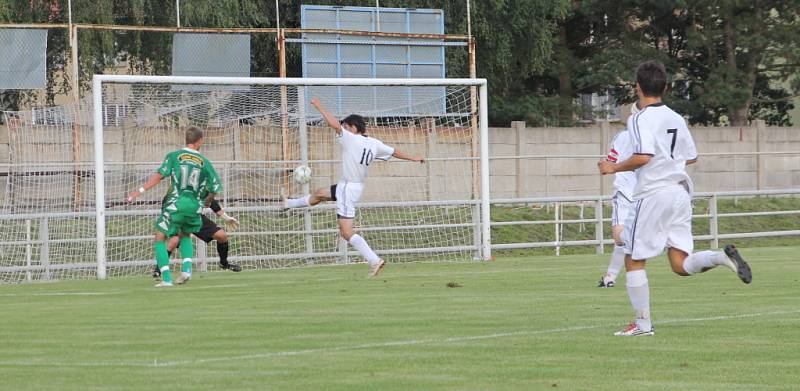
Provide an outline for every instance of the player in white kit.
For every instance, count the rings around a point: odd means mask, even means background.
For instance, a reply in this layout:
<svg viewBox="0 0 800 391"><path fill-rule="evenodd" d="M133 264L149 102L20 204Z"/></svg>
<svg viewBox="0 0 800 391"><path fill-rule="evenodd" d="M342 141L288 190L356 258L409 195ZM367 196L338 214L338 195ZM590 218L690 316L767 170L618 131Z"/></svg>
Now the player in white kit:
<svg viewBox="0 0 800 391"><path fill-rule="evenodd" d="M362 237L354 232L354 221L356 210L355 206L362 194L369 167L376 159L385 161L392 157L417 162L424 163L425 159L421 157L414 157L386 145L380 140L366 136L366 124L364 118L359 115L352 114L341 121L327 111L318 98L314 97L311 102L323 116L328 125L335 130L337 140L341 146L342 166L342 177L338 183L329 187L317 188L313 193L300 198L284 200L284 208L299 208L312 206L324 201L335 201L337 205L337 219L340 236L358 250L370 266L369 276L376 276L385 265L385 261L379 258Z"/></svg>
<svg viewBox="0 0 800 391"><path fill-rule="evenodd" d="M724 252L714 251L704 251L693 253L693 239L691 229L692 206L691 201L692 183L684 167L695 162L697 158L696 147L684 119L661 102L661 98L666 88L667 74L662 64L651 60L638 65L636 88L642 110L628 119L629 138L634 154L623 162L614 163L604 160L598 162L600 173L607 174L635 170L637 181L634 190L635 212L629 216L622 238L625 244L626 286L635 314L635 321L614 335L621 336L637 336L654 335L650 313L649 286L645 270L646 260L659 255L667 248L667 254L673 271L685 277L706 271L721 265L730 268L745 284L752 281L751 269L732 244L725 246Z"/></svg>
<svg viewBox="0 0 800 391"><path fill-rule="evenodd" d="M611 222L612 228L612 235L615 245L610 258L606 273L600 279L598 287L610 288L615 286L615 281L625 261L624 244L621 237L627 217L633 209L633 193L636 180L634 172L630 171L614 173ZM606 160L613 163L621 162L629 158L632 154L628 130L626 129L619 133L612 139L610 148ZM636 102L631 107L631 116L639 110Z"/></svg>

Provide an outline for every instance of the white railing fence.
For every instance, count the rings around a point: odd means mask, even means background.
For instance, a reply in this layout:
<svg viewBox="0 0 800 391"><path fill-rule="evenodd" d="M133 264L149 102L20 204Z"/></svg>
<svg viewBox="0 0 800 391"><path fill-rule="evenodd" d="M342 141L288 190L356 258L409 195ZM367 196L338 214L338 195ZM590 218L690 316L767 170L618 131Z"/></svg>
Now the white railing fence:
<svg viewBox="0 0 800 391"><path fill-rule="evenodd" d="M557 256L563 247L594 246L597 254L605 252L605 245L613 244L608 227L610 220L603 212L611 198L607 196L574 196L568 197L520 198L495 199L490 202L494 208L512 208L516 206L546 205L553 218L505 221L495 213L491 228L517 227L521 230L533 226L552 225L552 240L530 241L507 241L497 244L498 235L493 231L492 250L510 250L552 248ZM49 249L55 246L69 244L94 245L96 238L92 235L80 238L58 239L50 232L50 220L92 218L95 212L82 213L18 214L0 215L1 224L24 222L27 234L25 239L3 244L25 246L24 259L10 266L0 268L0 273L25 273L22 281L47 280L50 273L71 269L97 270L97 261L91 257L94 251L86 251L86 261L71 263L51 262ZM721 240L743 238L758 238L784 236L800 236L800 230L759 231L755 232L721 232L719 220L725 218L800 215L800 210L740 211L720 213L718 205L721 199L738 199L760 197L798 197L800 189L699 193L694 195L695 200L707 200L707 209L693 215L695 221L708 219L708 234L695 235L695 241L707 241L711 249L718 248ZM421 254L433 251L472 252L475 259L481 259L482 250L480 200L456 200L452 201L429 201L403 204L452 207L470 207L473 212L473 221L446 225L421 223L408 226L373 226L362 229L363 232L406 232L410 229L422 229L430 225L439 228L459 228L471 230L473 239L468 243L437 248L386 249L377 251L380 255ZM247 262L252 261L298 259L308 260L317 257L339 258L336 263L350 263L352 252L344 245L335 251L300 252L292 254L267 254L256 256L230 256L231 261ZM231 233L232 241L237 238L268 235L336 235L336 228L310 229L299 231L252 232L242 231ZM587 227L593 227L593 239L567 240L564 235L564 227L577 226L579 231L588 233ZM253 212L279 212L276 206L228 208L229 213L242 215ZM207 262L216 262L215 258L207 257L206 245L199 241L197 259L199 271L207 271ZM150 258L108 263L108 267L145 267L154 263ZM120 242L152 240L150 235L108 235L107 242ZM110 211L108 217L119 215L136 215L156 217L158 209L141 211ZM362 208L392 208L400 205L380 203L363 203ZM563 216L565 208L578 209L578 218L571 218ZM334 209L334 204L316 206L320 209ZM591 211L591 216L585 216L585 211ZM309 262L302 265L310 265L315 263Z"/></svg>
<svg viewBox="0 0 800 391"><path fill-rule="evenodd" d="M545 248L553 248L555 254L559 255L561 247L588 246L595 246L597 255L604 253L604 246L613 244L610 234L610 229L604 229L611 221L610 216L604 216L603 205L610 201L611 196L572 196L568 197L511 198L495 199L491 201L491 205L547 205L551 207L552 219L544 220L531 220L497 221L493 218L492 227L544 225L554 225L553 241L523 242L519 241L502 243L497 243L496 234L492 239L492 250L503 250ZM719 213L719 201L724 198L783 197L795 197L800 195L800 189L781 189L777 190L764 190L694 193L693 201L708 200L707 212L693 214L693 221L708 219L708 233L693 236L695 241L708 241L711 249L719 248L720 240L730 239L790 236L800 236L800 230L788 230L720 233L720 218L800 215L800 209L768 211L730 212ZM594 238L582 240L564 240L563 231L565 226L578 225L583 228L588 224L594 225ZM579 218L563 218L563 209L566 205L579 208ZM595 213L593 217L584 217L584 208L589 204Z"/></svg>

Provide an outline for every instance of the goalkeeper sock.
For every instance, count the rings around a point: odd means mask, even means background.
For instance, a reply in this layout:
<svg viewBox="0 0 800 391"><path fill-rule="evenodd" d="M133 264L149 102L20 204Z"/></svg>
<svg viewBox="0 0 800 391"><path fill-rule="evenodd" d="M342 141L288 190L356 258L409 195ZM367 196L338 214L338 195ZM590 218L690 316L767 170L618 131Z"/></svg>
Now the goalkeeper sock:
<svg viewBox="0 0 800 391"><path fill-rule="evenodd" d="M368 263L373 264L379 260L379 258L376 253L372 250L363 237L357 234L355 234L350 238L349 243L355 247Z"/></svg>
<svg viewBox="0 0 800 391"><path fill-rule="evenodd" d="M180 237L180 252L183 259L181 270L186 273L191 274L192 270L193 244L190 236Z"/></svg>
<svg viewBox="0 0 800 391"><path fill-rule="evenodd" d="M223 265L228 265L228 261L227 259L229 250L229 246L228 242L223 243L217 242L217 249L220 259L220 264Z"/></svg>
<svg viewBox="0 0 800 391"><path fill-rule="evenodd" d="M154 248L158 267L161 272L162 280L167 283L172 283L172 279L169 264L169 256L167 250L166 243L163 241L156 241L154 244Z"/></svg>
<svg viewBox="0 0 800 391"><path fill-rule="evenodd" d="M293 208L308 207L310 206L309 199L310 201L310 195L306 195L306 196L300 198L294 199L287 199L287 205L289 208Z"/></svg>

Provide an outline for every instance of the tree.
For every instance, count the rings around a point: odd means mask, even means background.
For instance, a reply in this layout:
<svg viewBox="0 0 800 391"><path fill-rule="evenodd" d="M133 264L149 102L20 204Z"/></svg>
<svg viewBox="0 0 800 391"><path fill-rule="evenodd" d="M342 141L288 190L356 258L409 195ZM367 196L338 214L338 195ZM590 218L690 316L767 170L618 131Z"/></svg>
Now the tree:
<svg viewBox="0 0 800 391"><path fill-rule="evenodd" d="M537 123L546 117L539 115L544 111L558 111L557 101L548 97L554 85L542 85L540 77L551 63L554 47L554 36L557 30L557 20L567 15L570 5L570 0L517 0L515 1L487 1L473 2L473 33L476 38L477 50L477 69L479 77L486 77L489 83L490 113L490 123L503 124L515 117ZM519 118L520 114L526 117Z"/></svg>
<svg viewBox="0 0 800 391"><path fill-rule="evenodd" d="M791 101L800 91L798 77L798 45L800 34L797 23L800 4L797 0L781 1L675 1L669 2L650 0L595 0L581 2L563 22L568 38L566 45L571 54L569 66L574 91L585 93L609 93L620 103L632 102L635 98L633 91L635 66L644 59L655 59L664 62L672 78L665 100L678 111L687 116L691 123L743 125L749 119L765 119L770 125L789 124L788 112L793 107Z"/></svg>
<svg viewBox="0 0 800 391"><path fill-rule="evenodd" d="M688 72L683 82L687 100L727 117L731 125L740 126L768 110L777 110L785 114L788 101L800 91L798 74L800 70L800 13L800 0L762 0L748 1L726 0L690 1L684 11L692 23L687 32L687 53L680 59L683 69L699 68L699 72ZM788 82L794 91L788 92L785 87L780 86L780 82ZM774 122L785 123L785 119L768 117Z"/></svg>

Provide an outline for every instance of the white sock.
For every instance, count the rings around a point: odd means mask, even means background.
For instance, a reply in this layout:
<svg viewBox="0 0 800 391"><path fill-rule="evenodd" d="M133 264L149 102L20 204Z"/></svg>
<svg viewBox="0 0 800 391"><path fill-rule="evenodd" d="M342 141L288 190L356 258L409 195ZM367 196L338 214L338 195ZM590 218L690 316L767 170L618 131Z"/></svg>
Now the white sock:
<svg viewBox="0 0 800 391"><path fill-rule="evenodd" d="M724 265L728 263L727 257L723 252L707 251L701 251L690 255L684 260L683 267L686 272L691 275L702 272L720 265Z"/></svg>
<svg viewBox="0 0 800 391"><path fill-rule="evenodd" d="M355 234L350 238L349 243L355 247L359 252L369 264L373 264L379 261L380 258L377 255L370 247L364 239L359 234Z"/></svg>
<svg viewBox="0 0 800 391"><path fill-rule="evenodd" d="M310 199L310 195L306 195L306 196L300 198L292 199L287 199L287 206L290 208L294 208L309 207L310 205L309 201Z"/></svg>
<svg viewBox="0 0 800 391"><path fill-rule="evenodd" d="M191 276L192 275L192 271L191 267L192 263L192 259L190 258L184 258L181 265L182 273L185 273ZM187 265L190 265L188 267L189 271L183 271L185 265L189 264Z"/></svg>
<svg viewBox="0 0 800 391"><path fill-rule="evenodd" d="M650 330L652 326L650 315L649 285L645 269L626 272L626 283L627 289L631 303L636 315L636 322L642 330Z"/></svg>
<svg viewBox="0 0 800 391"><path fill-rule="evenodd" d="M610 259L606 275L604 278L604 282L607 283L610 281L615 281L615 280L624 264L625 255L624 251L624 247L615 245L612 253Z"/></svg>

